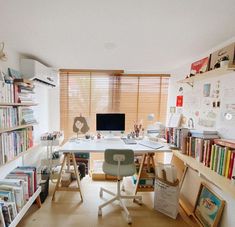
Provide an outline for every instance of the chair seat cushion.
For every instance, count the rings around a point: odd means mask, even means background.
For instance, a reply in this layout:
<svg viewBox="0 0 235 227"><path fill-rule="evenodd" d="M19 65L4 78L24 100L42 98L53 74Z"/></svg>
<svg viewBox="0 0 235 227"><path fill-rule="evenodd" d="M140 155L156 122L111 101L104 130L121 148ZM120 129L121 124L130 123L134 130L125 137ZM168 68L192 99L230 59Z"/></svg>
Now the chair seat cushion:
<svg viewBox="0 0 235 227"><path fill-rule="evenodd" d="M121 165L120 168L120 176L131 176L135 174L136 172L136 168L134 164L129 164L127 165ZM118 174L118 165L115 165L109 164L105 162L103 164L103 172L110 175L115 176L119 175Z"/></svg>

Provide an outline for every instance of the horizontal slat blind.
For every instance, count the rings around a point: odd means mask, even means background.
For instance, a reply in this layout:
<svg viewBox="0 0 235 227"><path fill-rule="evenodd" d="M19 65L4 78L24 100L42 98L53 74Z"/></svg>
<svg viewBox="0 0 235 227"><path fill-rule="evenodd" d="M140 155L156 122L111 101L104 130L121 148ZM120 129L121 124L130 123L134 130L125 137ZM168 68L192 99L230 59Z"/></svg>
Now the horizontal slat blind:
<svg viewBox="0 0 235 227"><path fill-rule="evenodd" d="M72 129L74 117L81 115L88 119L88 122L91 132L95 132L96 118L96 113L108 113L112 112L119 113L125 113L126 117L126 132L132 131L134 122L141 121L143 122L144 126L148 125L147 118L149 113L155 113L155 121L160 121L165 123L167 103L168 85L169 77L159 76L122 76L116 76L109 72L89 72L67 73L63 72L60 76L60 83L61 121L61 128L65 133L66 138L70 137L75 134Z"/></svg>

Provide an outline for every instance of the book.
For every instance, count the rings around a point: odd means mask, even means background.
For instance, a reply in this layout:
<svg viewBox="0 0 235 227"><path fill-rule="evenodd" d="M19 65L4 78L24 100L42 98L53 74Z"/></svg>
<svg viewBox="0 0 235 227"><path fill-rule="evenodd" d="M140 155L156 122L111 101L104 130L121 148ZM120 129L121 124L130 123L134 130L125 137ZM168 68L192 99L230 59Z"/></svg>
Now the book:
<svg viewBox="0 0 235 227"><path fill-rule="evenodd" d="M211 147L211 153L210 162L210 166L209 166L211 170L213 170L213 166L215 155L215 147L213 144Z"/></svg>
<svg viewBox="0 0 235 227"><path fill-rule="evenodd" d="M228 178L229 171L229 167L231 156L231 150L229 149L228 151L226 163L225 177Z"/></svg>
<svg viewBox="0 0 235 227"><path fill-rule="evenodd" d="M24 183L23 184L24 200L27 201L29 198L30 185L29 184L29 176L25 174L15 174L11 173L7 175L5 179L5 180L7 179L20 180Z"/></svg>
<svg viewBox="0 0 235 227"><path fill-rule="evenodd" d="M235 149L235 140L231 140L221 139L214 139L214 143L222 146L227 146L227 147Z"/></svg>
<svg viewBox="0 0 235 227"><path fill-rule="evenodd" d="M190 130L191 134L195 134L208 135L216 135L219 133L217 131L211 130L200 130L192 129L194 130Z"/></svg>
<svg viewBox="0 0 235 227"><path fill-rule="evenodd" d="M15 202L17 209L18 213L21 210L25 203L24 198L23 187L21 186L15 186L3 184L0 184L0 190L12 191L14 192Z"/></svg>
<svg viewBox="0 0 235 227"><path fill-rule="evenodd" d="M222 176L225 176L226 172L226 167L228 152L228 147L225 147L224 152L223 162L222 167Z"/></svg>
<svg viewBox="0 0 235 227"><path fill-rule="evenodd" d="M232 152L230 160L229 168L229 172L228 177L230 180L232 177L234 166L235 162L234 164L235 160L235 152Z"/></svg>
<svg viewBox="0 0 235 227"><path fill-rule="evenodd" d="M193 136L191 137L206 139L215 139L220 138L219 135L214 134L216 135L211 135L209 134L207 135L195 133L190 135Z"/></svg>

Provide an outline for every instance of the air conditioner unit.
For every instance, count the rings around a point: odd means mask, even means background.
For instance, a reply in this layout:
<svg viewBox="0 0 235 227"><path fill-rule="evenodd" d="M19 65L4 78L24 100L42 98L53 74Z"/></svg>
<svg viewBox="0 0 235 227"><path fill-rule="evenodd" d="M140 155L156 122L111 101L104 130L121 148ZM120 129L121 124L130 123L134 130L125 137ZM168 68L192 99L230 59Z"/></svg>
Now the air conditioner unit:
<svg viewBox="0 0 235 227"><path fill-rule="evenodd" d="M31 59L21 59L21 63L20 64L22 73L24 78L39 82L45 85L56 87L58 84L58 71L54 69L48 67L35 60Z"/></svg>

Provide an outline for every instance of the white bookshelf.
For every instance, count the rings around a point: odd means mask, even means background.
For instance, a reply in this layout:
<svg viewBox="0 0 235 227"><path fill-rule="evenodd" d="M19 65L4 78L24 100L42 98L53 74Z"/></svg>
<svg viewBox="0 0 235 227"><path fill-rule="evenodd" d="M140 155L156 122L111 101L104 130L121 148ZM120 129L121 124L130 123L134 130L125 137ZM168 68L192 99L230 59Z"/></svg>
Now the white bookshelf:
<svg viewBox="0 0 235 227"><path fill-rule="evenodd" d="M0 106L36 106L39 104L35 103L4 103L0 102Z"/></svg>
<svg viewBox="0 0 235 227"><path fill-rule="evenodd" d="M226 67L222 67L212 70L208 71L204 73L200 73L185 79L178 81L180 83L186 83L191 86L193 87L195 81L198 81L210 78L214 78L220 76L225 75L232 72L233 71L235 71L235 65L230 65Z"/></svg>
<svg viewBox="0 0 235 227"><path fill-rule="evenodd" d="M17 215L14 220L13 220L9 226L9 227L13 227L17 226L17 225L26 213L36 199L40 194L41 190L41 186L39 186L35 193L31 196L27 202Z"/></svg>
<svg viewBox="0 0 235 227"><path fill-rule="evenodd" d="M181 153L180 151L176 150L172 150L173 154L180 159L187 165L191 167L191 168L195 170L200 174L204 176L208 181L213 183L214 184L223 191L227 193L234 199L235 199L235 185L233 185L232 181L223 176L220 175L214 171L204 165L203 163L199 162L194 158Z"/></svg>
<svg viewBox="0 0 235 227"><path fill-rule="evenodd" d="M7 128L0 129L0 133L9 132L10 131L14 131L20 129L31 127L38 124L39 123L35 123L33 124L19 125L19 126Z"/></svg>

